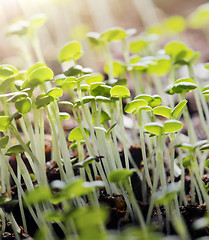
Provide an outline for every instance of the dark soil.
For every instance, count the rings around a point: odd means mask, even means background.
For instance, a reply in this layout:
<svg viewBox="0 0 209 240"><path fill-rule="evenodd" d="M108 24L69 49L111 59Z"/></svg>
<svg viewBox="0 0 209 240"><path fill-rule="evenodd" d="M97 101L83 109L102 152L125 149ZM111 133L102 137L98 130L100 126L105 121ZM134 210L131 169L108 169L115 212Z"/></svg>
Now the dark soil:
<svg viewBox="0 0 209 240"><path fill-rule="evenodd" d="M105 188L100 190L99 202L104 205L108 208L110 212L110 216L109 221L107 224L107 229L119 229L125 226L130 225L136 225L139 223L132 222L130 217L126 209L126 204L124 199L122 195L118 195L114 194L111 196L106 193ZM195 204L188 204L190 205L180 207L180 211L184 219L187 226L189 232L193 239L204 236L209 236L209 227L206 228L199 231L194 230L192 225L194 221L204 216L206 212L206 207ZM19 225L22 230L19 235L21 239L29 238L30 236L34 236L37 229L36 225L27 209L25 209L26 218L28 223L29 229L28 228L29 234L25 233L21 226L22 224L18 204L13 207L11 207L4 209L8 212L12 212ZM132 174L131 180L136 198L145 218L149 207L148 203L142 203L142 194L141 187L142 189L142 184L137 174ZM49 183L54 180L60 179L59 169L55 161L51 160L46 162L46 170ZM166 235L166 219L163 213L163 208L160 218L158 215L156 210L154 209L152 217L152 222L154 225L156 230L164 232ZM142 160L142 156L140 147L136 147L132 146L130 150L132 156L139 169L143 169ZM4 233L1 235L1 239L9 240L12 239L16 239L13 230L9 221L7 221L7 226ZM188 201L190 201L190 178L189 171L187 168L185 171L185 191L188 197ZM12 191L13 200L17 199L17 188L13 184ZM16 161L13 155L10 160L10 163L15 171L16 165ZM55 230L60 238L61 239L64 237L62 231L59 230L55 224ZM26 158L23 154L22 157L29 170L31 170ZM203 181L207 184L209 181L209 176L205 175ZM49 160L50 152L46 145L46 154ZM171 230L170 234L177 234L171 224ZM124 162L124 156L122 151L121 154L121 161ZM149 190L147 187L147 199L149 199ZM180 180L180 178L176 178L176 182ZM22 183L23 188L24 190L24 183ZM168 175L168 182L169 180L169 173ZM78 172L75 173L77 176Z"/></svg>

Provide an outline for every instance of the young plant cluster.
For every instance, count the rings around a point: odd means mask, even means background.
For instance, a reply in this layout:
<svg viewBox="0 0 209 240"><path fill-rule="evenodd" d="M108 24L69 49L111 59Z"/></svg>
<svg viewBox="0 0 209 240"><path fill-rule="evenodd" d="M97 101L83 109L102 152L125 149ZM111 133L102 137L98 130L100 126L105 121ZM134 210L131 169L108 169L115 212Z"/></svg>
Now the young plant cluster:
<svg viewBox="0 0 209 240"><path fill-rule="evenodd" d="M209 118L208 99L209 89L208 84L203 85L194 74L193 67L200 55L180 41L169 41L162 50L158 47L163 35L178 34L186 28L181 17L176 16L168 19L159 26L154 26L138 37L132 37L135 33L134 29L111 28L101 33L92 32L87 35L92 45L104 51L106 62L104 70L108 77L76 63L83 54L82 45L76 41L69 42L60 50L58 58L61 64L67 62L70 67L55 77L53 71L42 62L35 63L26 70L20 71L10 64L0 65L0 99L2 110L0 117L0 162L1 195L0 199L1 235L6 231L7 221L11 222L16 239L22 239L22 232L31 234L36 239L77 239L81 240L98 239L166 239L171 234L175 234L177 239L194 239L193 232L197 230L208 231L209 219L208 211L209 207L208 185ZM51 135L51 159L56 161L59 176L51 182L46 171L45 121L49 123ZM122 234L108 231L106 227L113 213L113 208L102 204L102 198L114 200L114 211L121 216L116 224L119 230L124 222L133 225L124 229ZM204 140L199 138L193 126L193 121L188 108L188 95L194 97L204 136ZM191 206L204 209L203 216L196 221L190 222L190 230L181 209ZM111 48L114 41L121 43L124 61L113 59ZM77 126L69 132L67 138L62 123L69 118L75 118ZM188 20L197 27L198 14L206 9L199 8ZM9 33L17 34L17 29L21 30L24 26L20 24ZM131 151L134 147L142 153L134 157ZM185 77L180 74L181 68L186 68L188 73ZM67 93L69 101L62 101L63 92ZM37 231L31 231L30 224L31 219ZM61 105L65 105L66 113L59 110ZM19 217L15 216L14 209L19 209ZM11 165L11 161L15 161L16 169ZM198 27L203 27L205 23L199 23ZM40 55L37 45L36 52ZM204 68L209 69L207 63Z"/></svg>

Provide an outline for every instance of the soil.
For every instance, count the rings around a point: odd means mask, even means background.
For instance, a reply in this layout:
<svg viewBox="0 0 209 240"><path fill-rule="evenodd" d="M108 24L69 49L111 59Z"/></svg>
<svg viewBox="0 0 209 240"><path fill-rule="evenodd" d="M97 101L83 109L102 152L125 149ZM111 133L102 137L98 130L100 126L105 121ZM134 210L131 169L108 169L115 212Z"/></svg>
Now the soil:
<svg viewBox="0 0 209 240"><path fill-rule="evenodd" d="M112 194L114 195L108 195L104 189L100 190L99 202L104 205L108 208L110 212L110 216L109 220L107 224L107 229L120 229L128 225L136 225L139 223L132 222L130 217L126 209L126 204L124 199L122 195ZM190 199L190 176L189 171L187 168L185 171L185 192L187 196L189 204L186 206L181 206L180 211L184 219L192 239L196 239L203 236L209 236L209 227L205 228L200 231L197 231L193 229L192 225L194 221L204 216L206 209L205 205L191 204ZM19 235L21 239L26 239L34 236L37 229L36 225L27 209L25 209L25 213L29 228L28 233L25 233L23 228L20 215L20 211L18 205L11 207L6 207L4 210L8 212L12 212L20 227L22 229ZM146 202L142 202L142 194L141 188L142 184L137 174L132 174L131 180L136 198L144 216L146 218L148 212L149 204ZM46 163L46 170L49 183L54 180L60 179L59 169L55 161L49 159L50 153L50 146L46 146L46 154L48 161ZM166 220L163 208L161 210L161 216L158 215L155 208L153 212L151 221L156 231L160 231L167 234L166 229ZM142 160L142 155L140 146L131 146L130 151L132 156L139 169L143 169ZM16 239L13 230L9 221L7 221L7 225L5 231L1 236L1 239L10 240ZM54 228L58 235L59 239L64 238L63 233L55 223ZM17 200L17 188L13 182L12 192L13 200ZM14 170L16 170L16 161L13 155L10 160L10 163ZM207 184L209 181L209 176L205 175L202 180ZM171 223L170 230L170 234L174 235L176 233ZM22 156L29 170L31 170L26 158L23 154ZM120 152L121 160L124 164L124 156L123 152ZM175 181L179 181L181 179L176 177ZM147 192L147 198L149 198L149 189ZM23 188L24 190L24 183L22 183ZM169 173L168 175L168 182L169 180ZM78 172L75 173L77 176Z"/></svg>

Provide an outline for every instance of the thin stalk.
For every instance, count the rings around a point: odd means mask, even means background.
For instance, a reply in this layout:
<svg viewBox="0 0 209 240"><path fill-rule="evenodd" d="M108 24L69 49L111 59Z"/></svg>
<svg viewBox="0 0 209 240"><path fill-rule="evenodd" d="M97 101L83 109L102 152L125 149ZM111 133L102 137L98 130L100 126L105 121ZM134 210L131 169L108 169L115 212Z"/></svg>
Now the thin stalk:
<svg viewBox="0 0 209 240"><path fill-rule="evenodd" d="M19 188L17 192L18 194L18 199L20 210L21 217L23 225L24 230L27 232L28 232L27 229L27 225L24 211L22 198ZM17 177L19 182L21 182L21 174L19 166L17 164Z"/></svg>
<svg viewBox="0 0 209 240"><path fill-rule="evenodd" d="M174 163L175 151L175 147L174 149L175 144L174 139L175 139L174 137L174 133L171 133L170 136L171 152L171 156L170 161L171 159L170 164L170 171L171 183L174 183Z"/></svg>
<svg viewBox="0 0 209 240"><path fill-rule="evenodd" d="M130 165L129 167L128 151L128 150L126 142L126 136L124 124L123 119L123 110L122 99L120 96L119 101L119 114L120 124L119 128L120 126L120 130L122 137L122 142L124 150L125 162L126 169L129 169Z"/></svg>
<svg viewBox="0 0 209 240"><path fill-rule="evenodd" d="M199 190L200 189L204 200L208 209L209 209L209 197L206 191L202 182L202 180L199 173L197 163L193 163L193 170L197 180L199 186Z"/></svg>
<svg viewBox="0 0 209 240"><path fill-rule="evenodd" d="M65 134L62 126L61 123L59 116L59 111L58 107L56 103L55 103L51 106L52 112L56 120L56 122L58 127L58 131L60 144L60 149L63 157L63 161L65 165L67 175L70 176L74 176L74 171L73 173L72 165L69 160L70 158L69 152L68 150L67 143L65 138Z"/></svg>
<svg viewBox="0 0 209 240"><path fill-rule="evenodd" d="M15 236L17 240L21 240L19 234L21 231L21 230L18 225L12 213L6 213L6 217L8 218L11 223L12 228L14 232Z"/></svg>
<svg viewBox="0 0 209 240"><path fill-rule="evenodd" d="M61 160L61 156L58 144L58 138L55 126L54 121L52 117L49 109L48 106L44 109L46 110L50 125L52 133L52 150L54 154L55 159L59 167L61 178L61 179L66 180L67 180L67 177L64 171L63 165Z"/></svg>
<svg viewBox="0 0 209 240"><path fill-rule="evenodd" d="M149 207L146 221L148 225L150 223L153 210L155 202L155 196L154 198L155 193L157 190L158 184L160 173L160 163L157 158L157 152L156 155L156 161L155 168L152 169L154 176L152 192L150 203Z"/></svg>
<svg viewBox="0 0 209 240"><path fill-rule="evenodd" d="M209 125L209 111L208 106L206 100L203 96L199 90L199 88L197 90L198 93L197 98L198 98L197 100L200 104L201 106L201 102L202 103L205 115L207 120L207 124ZM200 84L198 80L195 76L193 67L190 63L190 65L188 65L190 77L196 82L198 86L200 86ZM200 111L202 111L202 108L200 108ZM199 99L200 96L200 101Z"/></svg>
<svg viewBox="0 0 209 240"><path fill-rule="evenodd" d="M26 126L28 130L28 133L30 138L31 148L33 153L36 153L36 147L35 140L34 131L31 124L30 120L28 116L28 114L23 114L23 116Z"/></svg>
<svg viewBox="0 0 209 240"><path fill-rule="evenodd" d="M128 193L128 197L131 204L132 204L138 219L142 229L145 232L143 233L147 233L146 227L143 215L141 210L137 202L132 189L130 185L129 181L128 181L124 183L125 189L126 189Z"/></svg>
<svg viewBox="0 0 209 240"><path fill-rule="evenodd" d="M35 33L31 42L35 53L36 55L36 59L37 57L38 62L42 62L45 63L44 57L42 52L39 39L37 33Z"/></svg>
<svg viewBox="0 0 209 240"><path fill-rule="evenodd" d="M138 83L139 82L135 79L137 79L135 73L136 72L130 71L130 74L133 85L134 90L135 94L135 95L139 95L140 93Z"/></svg>
<svg viewBox="0 0 209 240"><path fill-rule="evenodd" d="M143 162L144 166L145 174L146 179L149 187L152 189L153 186L152 185L149 172L147 160L146 153L145 143L143 130L143 126L142 111L140 110L138 110L137 113L138 124L140 133L141 146Z"/></svg>
<svg viewBox="0 0 209 240"><path fill-rule="evenodd" d="M7 162L8 160L3 153L1 149L0 150L0 161L1 165L0 163L1 169L1 189L2 187L1 191L3 192L7 192L9 198L11 198L11 191L10 178L7 166Z"/></svg>
<svg viewBox="0 0 209 240"><path fill-rule="evenodd" d="M137 82L138 80L139 86L139 90L137 91L141 94L144 94L145 93L145 89L142 77L141 72L137 71L135 71L135 78Z"/></svg>
<svg viewBox="0 0 209 240"><path fill-rule="evenodd" d="M39 170L34 172L36 172L37 181L38 179L39 183L41 183L45 185L48 185L47 179L46 178L45 169L42 169L39 161L36 156L35 156L33 152L31 152L27 145L24 143L19 133L15 127L14 127L11 123L9 128L11 132L15 137L19 143L20 143L24 150L33 160L35 164L35 168L33 169L37 169Z"/></svg>
<svg viewBox="0 0 209 240"><path fill-rule="evenodd" d="M2 208L0 208L0 212L1 222L1 227L0 234L3 234L5 231L6 227L6 223L5 214Z"/></svg>
<svg viewBox="0 0 209 240"><path fill-rule="evenodd" d="M81 162L84 160L84 157L82 145L79 141L78 146L78 161ZM80 174L84 181L86 181L86 176L85 175L84 168L80 168Z"/></svg>
<svg viewBox="0 0 209 240"><path fill-rule="evenodd" d="M192 125L191 119L188 111L188 107L186 106L185 106L183 114L187 127L188 134L190 142L190 143L194 144L195 143L197 139L194 129ZM181 95L181 100L185 99L186 92L185 94L184 91Z"/></svg>

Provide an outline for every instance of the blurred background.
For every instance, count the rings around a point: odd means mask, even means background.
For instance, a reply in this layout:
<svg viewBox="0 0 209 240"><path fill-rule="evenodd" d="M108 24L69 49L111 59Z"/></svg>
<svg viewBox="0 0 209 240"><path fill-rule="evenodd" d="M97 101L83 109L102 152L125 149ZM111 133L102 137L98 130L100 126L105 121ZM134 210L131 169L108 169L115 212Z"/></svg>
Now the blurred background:
<svg viewBox="0 0 209 240"><path fill-rule="evenodd" d="M33 63L41 60L46 62L49 67L51 67L56 74L60 73L61 69L57 59L58 54L63 45L72 40L77 40L81 42L85 53L79 62L86 67L90 67L97 71L102 69L103 60L96 51L92 51L86 38L86 34L91 31L101 32L108 28L115 26L127 29L132 28L136 29L136 35L141 33L150 26L156 25L168 17L175 15L180 15L186 19L199 5L209 2L205 0L123 0L0 0L0 64L8 63L14 65L20 69L25 69ZM209 58L208 44L202 31L198 29L187 29L183 35L190 47L201 52L203 61L207 62ZM33 37L34 41L29 37L24 34L24 30L27 26L27 22L23 21L21 27L14 24L20 20L26 20L31 21L38 16L39 21ZM117 54L117 46L113 51L115 58L120 58Z"/></svg>

